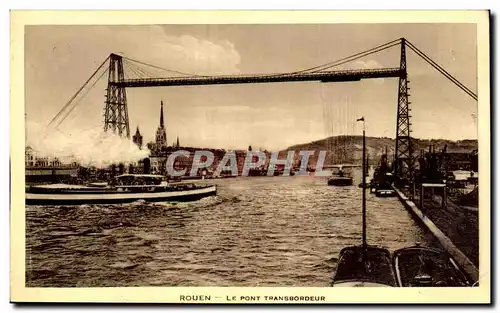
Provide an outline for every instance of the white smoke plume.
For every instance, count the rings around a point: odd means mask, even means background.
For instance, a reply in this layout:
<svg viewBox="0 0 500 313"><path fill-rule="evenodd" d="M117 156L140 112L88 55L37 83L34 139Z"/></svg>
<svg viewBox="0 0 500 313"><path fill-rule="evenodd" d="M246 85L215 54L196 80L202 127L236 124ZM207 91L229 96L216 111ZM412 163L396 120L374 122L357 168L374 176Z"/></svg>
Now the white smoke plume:
<svg viewBox="0 0 500 313"><path fill-rule="evenodd" d="M133 163L149 156L150 152L147 148L140 149L130 140L119 136L111 132L105 132L101 129L90 129L82 131L75 131L67 134L55 129L46 128L34 123L29 123L27 129L28 136L27 143L34 151L36 156L53 158L57 158L64 163L74 161L78 162L81 166L93 166L101 168L114 164L122 163L127 164Z"/></svg>

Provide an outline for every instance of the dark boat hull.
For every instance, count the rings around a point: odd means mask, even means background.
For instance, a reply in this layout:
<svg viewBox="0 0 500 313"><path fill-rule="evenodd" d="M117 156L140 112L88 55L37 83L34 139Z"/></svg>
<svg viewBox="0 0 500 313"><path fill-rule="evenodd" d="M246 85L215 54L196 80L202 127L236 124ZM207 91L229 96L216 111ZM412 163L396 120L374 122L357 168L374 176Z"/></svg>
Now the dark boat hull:
<svg viewBox="0 0 500 313"><path fill-rule="evenodd" d="M333 282L333 286L344 287L382 286L389 287L397 286L396 281L391 262L390 253L387 249L370 246L350 246L342 249L339 255L339 259L335 276Z"/></svg>
<svg viewBox="0 0 500 313"><path fill-rule="evenodd" d="M399 287L463 287L472 285L468 278L460 269L453 259L447 253L436 249L416 246L402 249L395 251L393 257L394 272L395 272Z"/></svg>
<svg viewBox="0 0 500 313"><path fill-rule="evenodd" d="M379 197L394 197L396 196L396 192L392 189L376 189L375 192L376 196Z"/></svg>
<svg viewBox="0 0 500 313"><path fill-rule="evenodd" d="M328 185L333 186L350 186L353 184L353 180L352 178L344 177L338 177L333 178L329 178L328 181Z"/></svg>
<svg viewBox="0 0 500 313"><path fill-rule="evenodd" d="M120 192L104 190L97 190L81 192L76 191L58 192L53 191L42 193L38 191L33 193L29 192L26 193L26 205L70 205L93 204L110 204L129 203L141 200L149 202L164 202L171 201L180 202L195 201L207 197L216 195L217 191L216 186L203 187L187 190L151 192Z"/></svg>

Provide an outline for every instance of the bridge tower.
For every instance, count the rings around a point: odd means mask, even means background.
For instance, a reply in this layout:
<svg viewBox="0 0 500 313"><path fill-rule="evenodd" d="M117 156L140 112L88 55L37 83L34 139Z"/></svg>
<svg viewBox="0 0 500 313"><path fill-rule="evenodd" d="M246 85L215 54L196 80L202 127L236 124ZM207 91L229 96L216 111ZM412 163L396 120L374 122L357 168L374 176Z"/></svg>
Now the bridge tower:
<svg viewBox="0 0 500 313"><path fill-rule="evenodd" d="M408 92L410 88L408 86L406 56L406 42L405 38L401 38L401 54L400 67L402 74L399 78L398 91L397 119L396 132L396 143L394 171L398 178L411 178L413 164L410 132L410 110L409 106L410 102L408 100L409 94Z"/></svg>
<svg viewBox="0 0 500 313"><path fill-rule="evenodd" d="M122 137L130 138L130 134L128 112L125 87L116 85L113 83L125 81L124 74L123 59L121 56L114 54L110 54L109 61L109 71L107 91L105 103L104 124L104 129L105 133L109 128L115 133Z"/></svg>

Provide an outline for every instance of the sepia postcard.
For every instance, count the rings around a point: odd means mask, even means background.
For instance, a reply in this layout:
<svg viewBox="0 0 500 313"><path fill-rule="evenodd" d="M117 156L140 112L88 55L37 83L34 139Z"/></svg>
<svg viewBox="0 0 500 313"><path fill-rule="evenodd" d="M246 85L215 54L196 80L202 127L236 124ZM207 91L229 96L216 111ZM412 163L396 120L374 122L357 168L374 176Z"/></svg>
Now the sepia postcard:
<svg viewBox="0 0 500 313"><path fill-rule="evenodd" d="M63 302L305 304L363 303L491 303L489 11L11 11L11 302Z"/></svg>

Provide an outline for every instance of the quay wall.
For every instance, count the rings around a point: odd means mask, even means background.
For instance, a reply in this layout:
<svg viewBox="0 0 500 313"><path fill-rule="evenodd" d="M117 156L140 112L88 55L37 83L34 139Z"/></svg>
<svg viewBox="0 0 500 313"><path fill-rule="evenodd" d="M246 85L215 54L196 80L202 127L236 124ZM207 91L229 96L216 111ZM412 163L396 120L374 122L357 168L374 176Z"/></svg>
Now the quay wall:
<svg viewBox="0 0 500 313"><path fill-rule="evenodd" d="M395 188L398 197L408 211L430 232L431 232L441 245L453 258L469 277L476 283L479 279L479 272L475 265L471 262L463 252L455 246L453 242L418 208L416 204L412 201L402 192L399 189Z"/></svg>

